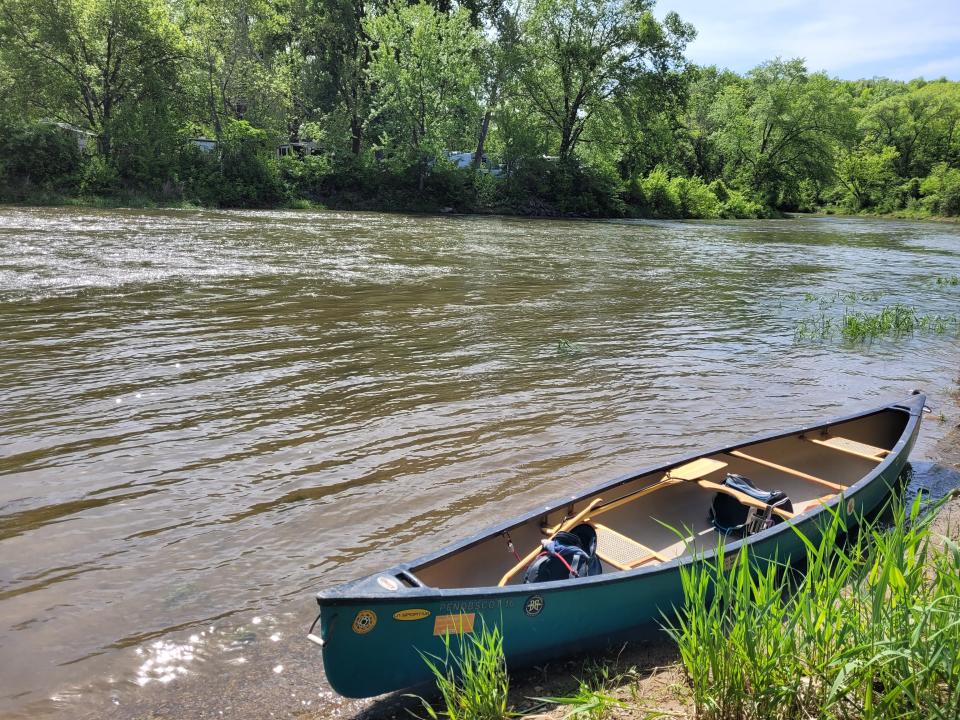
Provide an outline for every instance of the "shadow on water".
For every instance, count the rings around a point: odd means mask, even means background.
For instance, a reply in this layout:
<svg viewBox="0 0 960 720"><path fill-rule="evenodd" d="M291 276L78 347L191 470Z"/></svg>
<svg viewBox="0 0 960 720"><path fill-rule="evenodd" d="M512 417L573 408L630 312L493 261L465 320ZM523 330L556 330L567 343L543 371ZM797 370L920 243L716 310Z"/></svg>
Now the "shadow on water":
<svg viewBox="0 0 960 720"><path fill-rule="evenodd" d="M960 489L960 471L934 462L916 461L908 464L902 477L905 491L904 498L907 503L911 503L918 494L924 495L927 502L936 502L955 490Z"/></svg>

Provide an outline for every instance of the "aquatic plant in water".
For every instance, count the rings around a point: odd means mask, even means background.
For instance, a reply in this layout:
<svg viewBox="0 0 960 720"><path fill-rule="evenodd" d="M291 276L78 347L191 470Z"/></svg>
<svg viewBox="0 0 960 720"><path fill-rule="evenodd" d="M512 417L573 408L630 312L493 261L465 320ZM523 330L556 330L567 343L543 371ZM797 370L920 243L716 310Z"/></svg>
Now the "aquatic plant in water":
<svg viewBox="0 0 960 720"><path fill-rule="evenodd" d="M563 355L575 354L581 350L581 345L573 342L567 339L560 339L557 344L557 353Z"/></svg>
<svg viewBox="0 0 960 720"><path fill-rule="evenodd" d="M822 311L818 316L797 321L794 334L796 340L827 339L838 335L849 341L858 342L921 333L940 335L960 329L960 323L956 315L941 315L919 314L914 307L899 303L881 308L878 312L845 310L841 317L831 317Z"/></svg>
<svg viewBox="0 0 960 720"><path fill-rule="evenodd" d="M846 305L851 305L855 303L868 301L873 302L880 300L885 293L880 290L871 290L863 291L859 290L845 291L838 290L831 294L819 295L808 292L804 294L804 301L808 303L817 303L822 307L824 307L838 303L842 303Z"/></svg>

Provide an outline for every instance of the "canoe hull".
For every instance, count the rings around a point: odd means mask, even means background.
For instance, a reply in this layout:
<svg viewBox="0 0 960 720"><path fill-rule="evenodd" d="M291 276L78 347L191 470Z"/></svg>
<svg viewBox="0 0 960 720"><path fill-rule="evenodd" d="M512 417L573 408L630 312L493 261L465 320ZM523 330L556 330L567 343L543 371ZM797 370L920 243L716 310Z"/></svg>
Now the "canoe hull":
<svg viewBox="0 0 960 720"><path fill-rule="evenodd" d="M341 695L354 698L367 697L422 684L432 679L421 654L444 655L443 635L452 633L451 647L458 648L457 634L484 626L501 626L508 667L514 667L654 633L664 615L683 603L680 566L693 561L688 557L653 567L569 581L452 591L429 588L404 589L402 593L383 593L384 583L396 582L391 575L374 576L343 587L341 591L318 595L321 608L319 636L323 639L323 665L330 685ZM879 468L829 503L851 526L883 504L897 484L917 435L923 401L921 396L903 407L912 417L898 444ZM784 524L726 546L726 555L734 556L745 541L756 561L801 559L806 548L796 533ZM819 510L792 523L794 528L816 543L830 514Z"/></svg>

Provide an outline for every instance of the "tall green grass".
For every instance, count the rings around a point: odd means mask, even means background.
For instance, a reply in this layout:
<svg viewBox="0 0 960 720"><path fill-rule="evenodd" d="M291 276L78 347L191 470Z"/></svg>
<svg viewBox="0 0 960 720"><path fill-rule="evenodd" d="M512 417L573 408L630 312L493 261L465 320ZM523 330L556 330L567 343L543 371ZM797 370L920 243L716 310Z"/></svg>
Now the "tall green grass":
<svg viewBox="0 0 960 720"><path fill-rule="evenodd" d="M503 649L503 637L499 627L488 627L485 623L479 631L457 635L458 647L452 647L450 633L443 636L444 656L420 653L434 677L442 701L443 709L439 711L423 698L419 698L429 718L436 720L441 717L451 720L501 720L509 716L508 703L509 680Z"/></svg>
<svg viewBox="0 0 960 720"><path fill-rule="evenodd" d="M727 569L722 555L681 569L686 601L667 629L676 642L691 684L698 718L750 720L764 718L960 718L960 547L945 538L932 545L928 527L932 514L921 514L919 498L909 509L895 508L891 528L870 527L846 544L838 544L845 527L836 513L816 545L798 533L807 547L807 570L798 576L777 564L755 567L744 547Z"/></svg>

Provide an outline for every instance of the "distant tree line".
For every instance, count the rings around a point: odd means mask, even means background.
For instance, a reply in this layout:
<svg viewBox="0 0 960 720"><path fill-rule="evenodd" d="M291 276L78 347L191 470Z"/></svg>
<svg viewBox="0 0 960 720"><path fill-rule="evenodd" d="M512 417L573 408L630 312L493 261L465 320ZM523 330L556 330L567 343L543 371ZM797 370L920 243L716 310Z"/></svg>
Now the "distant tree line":
<svg viewBox="0 0 960 720"><path fill-rule="evenodd" d="M674 13L655 19L652 0L440 0L419 3L351 0L0 0L0 198L26 201L46 197L132 198L236 207L321 204L337 207L653 217L758 217L790 209L960 215L960 84L945 80L900 82L883 79L844 81L808 71L801 59L768 61L743 75L688 63L683 52L696 31Z"/></svg>

